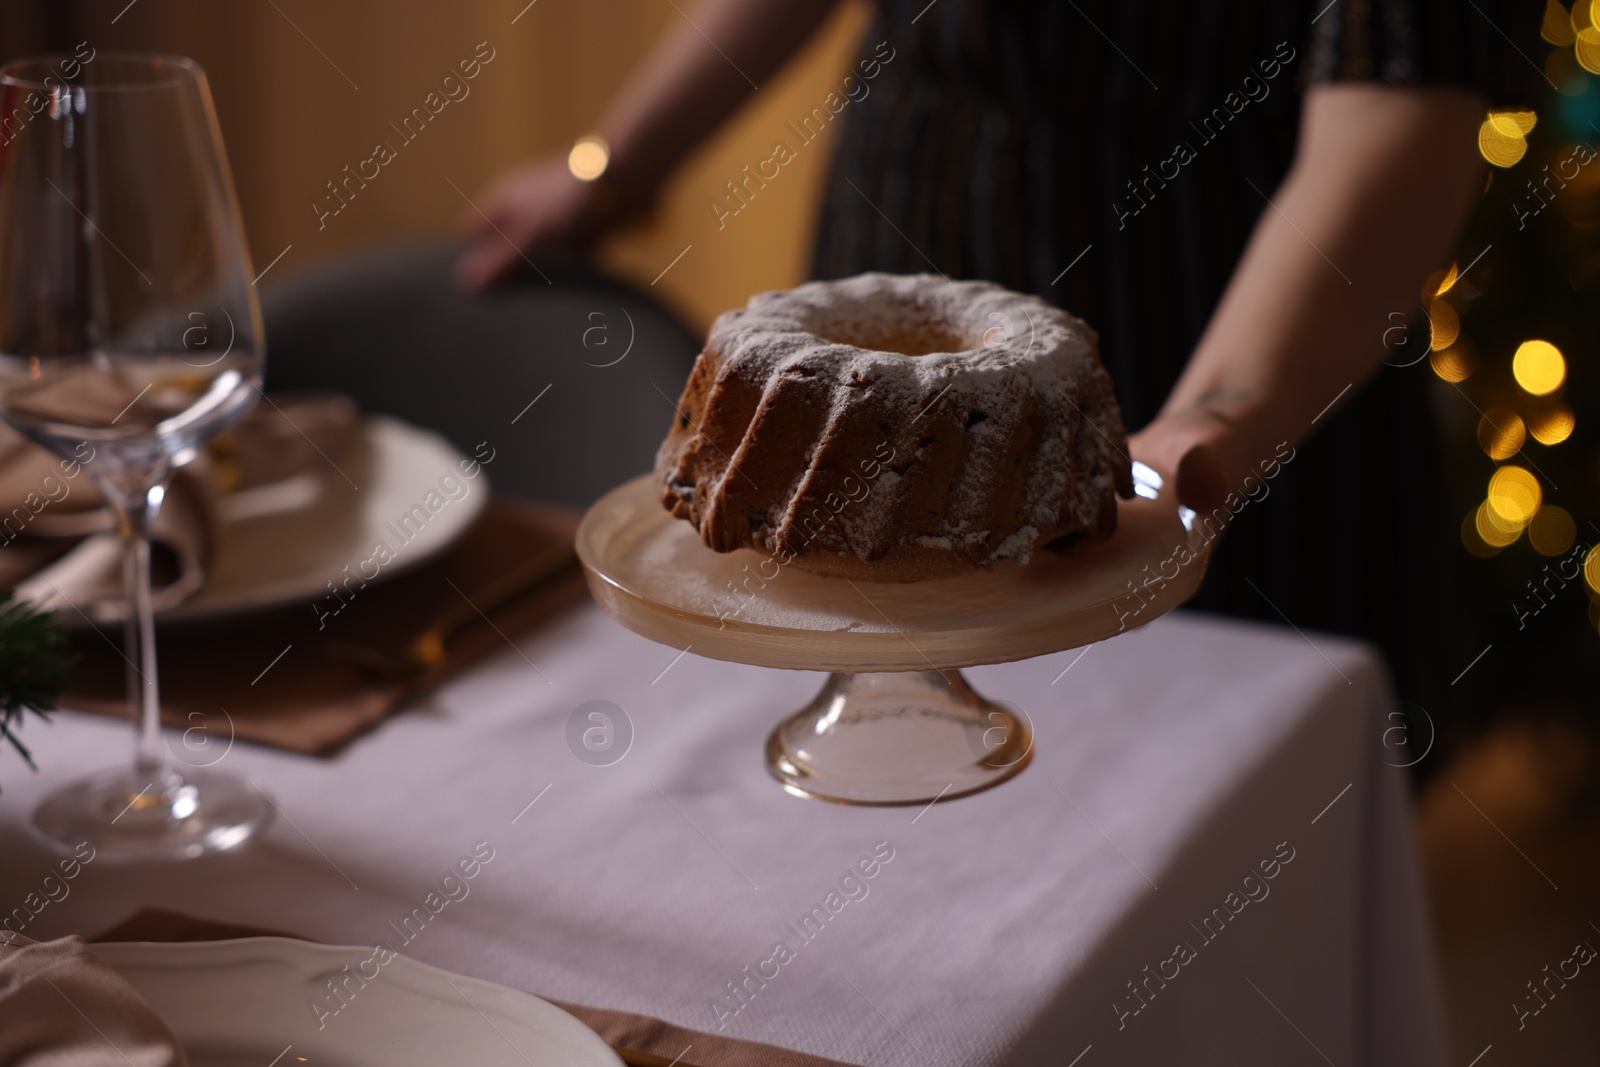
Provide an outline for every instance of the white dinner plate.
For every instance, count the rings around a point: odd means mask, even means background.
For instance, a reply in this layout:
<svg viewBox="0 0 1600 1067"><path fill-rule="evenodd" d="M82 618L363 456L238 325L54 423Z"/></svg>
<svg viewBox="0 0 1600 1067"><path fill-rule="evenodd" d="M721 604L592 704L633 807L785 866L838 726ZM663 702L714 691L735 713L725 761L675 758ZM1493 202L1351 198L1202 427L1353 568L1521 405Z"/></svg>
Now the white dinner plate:
<svg viewBox="0 0 1600 1067"><path fill-rule="evenodd" d="M529 1064L559 1064L568 1067L621 1067L621 1062L601 1038L568 1013L532 995L446 971L400 956L375 964L371 947L329 946L285 938L259 937L215 942L94 944L90 948L132 985L176 1033L194 1067L299 1067L402 1067L406 1065L471 1064L475 1067L525 1067ZM329 980L340 982L344 999L335 999L326 987Z"/></svg>
<svg viewBox="0 0 1600 1067"><path fill-rule="evenodd" d="M392 418L377 416L363 420L364 441L336 467L331 463L287 483L223 499L223 524L205 586L190 599L158 615L162 621L217 617L295 603L310 604L330 595L327 582L341 583L347 576L377 571L374 584L411 569L440 554L467 531L489 500L488 473L439 435ZM437 511L424 510L427 522L400 523L427 499L439 506ZM392 561L380 564L373 550L380 541L394 553Z"/></svg>

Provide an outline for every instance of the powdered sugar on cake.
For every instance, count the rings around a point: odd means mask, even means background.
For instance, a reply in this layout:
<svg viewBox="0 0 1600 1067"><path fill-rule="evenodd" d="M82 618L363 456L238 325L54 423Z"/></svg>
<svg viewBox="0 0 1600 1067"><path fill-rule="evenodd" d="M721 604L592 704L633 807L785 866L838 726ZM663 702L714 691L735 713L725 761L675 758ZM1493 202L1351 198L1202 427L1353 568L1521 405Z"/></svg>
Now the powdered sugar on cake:
<svg viewBox="0 0 1600 1067"><path fill-rule="evenodd" d="M664 504L695 524L712 548L763 547L816 570L907 578L953 573L1006 558L1025 562L1037 546L1062 538L1104 538L1115 525L1115 491L1132 489L1122 425L1090 328L1040 299L981 282L954 282L931 275L870 274L754 296L747 307L718 317L680 405L680 415L658 458Z"/></svg>

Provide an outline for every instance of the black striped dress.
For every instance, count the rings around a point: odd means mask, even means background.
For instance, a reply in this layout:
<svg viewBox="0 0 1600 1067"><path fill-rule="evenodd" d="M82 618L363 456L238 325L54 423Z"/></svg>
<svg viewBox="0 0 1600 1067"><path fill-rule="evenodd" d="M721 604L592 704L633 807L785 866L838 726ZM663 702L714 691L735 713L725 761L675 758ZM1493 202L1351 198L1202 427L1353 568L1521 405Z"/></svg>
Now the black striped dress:
<svg viewBox="0 0 1600 1067"><path fill-rule="evenodd" d="M814 276L828 279L876 269L987 279L1052 300L1094 325L1130 429L1154 416L1207 324L1254 225L1290 165L1306 85L1345 79L1404 85L1453 84L1479 89L1490 104L1538 103L1541 3L1465 0L882 0L862 50L872 79L851 83L814 251ZM1450 586L1442 559L1460 556L1458 522L1442 498L1424 364L1385 371L1282 470L1264 501L1246 507L1219 545L1197 607L1363 636L1388 653L1404 696L1440 710L1466 638L1451 634Z"/></svg>

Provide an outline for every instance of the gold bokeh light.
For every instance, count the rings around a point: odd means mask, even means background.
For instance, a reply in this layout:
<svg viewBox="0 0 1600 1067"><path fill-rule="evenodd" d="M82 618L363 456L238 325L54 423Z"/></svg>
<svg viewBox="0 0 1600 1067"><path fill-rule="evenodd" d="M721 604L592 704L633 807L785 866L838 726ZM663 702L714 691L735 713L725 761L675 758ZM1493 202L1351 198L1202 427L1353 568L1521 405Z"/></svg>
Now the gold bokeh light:
<svg viewBox="0 0 1600 1067"><path fill-rule="evenodd" d="M568 167L573 176L583 181L592 181L603 175L609 164L609 146L603 138L597 135L588 135L578 139L570 150L568 158Z"/></svg>
<svg viewBox="0 0 1600 1067"><path fill-rule="evenodd" d="M1505 110L1488 112L1488 119L1499 131L1509 136L1524 137L1533 130L1537 123L1537 116L1535 112L1527 110Z"/></svg>
<svg viewBox="0 0 1600 1067"><path fill-rule="evenodd" d="M1503 522L1486 501L1477 508L1474 518L1474 524L1478 537L1488 546L1496 550L1514 543L1520 536L1523 528L1521 524Z"/></svg>
<svg viewBox="0 0 1600 1067"><path fill-rule="evenodd" d="M1468 552L1477 558L1487 558L1497 554L1504 545L1488 543L1479 531L1483 506L1467 515L1463 521L1461 531L1462 544Z"/></svg>
<svg viewBox="0 0 1600 1067"><path fill-rule="evenodd" d="M1471 369L1465 354L1460 347L1451 347L1441 351L1432 352L1430 359L1432 369L1438 377L1447 382L1460 382L1470 376Z"/></svg>
<svg viewBox="0 0 1600 1067"><path fill-rule="evenodd" d="M1563 404L1530 420L1529 431L1536 441L1544 445L1554 445L1566 440L1575 429L1575 416L1571 409Z"/></svg>
<svg viewBox="0 0 1600 1067"><path fill-rule="evenodd" d="M1478 141L1481 154L1486 161L1497 167L1508 168L1520 161L1527 151L1527 142L1514 123L1498 118L1496 114L1491 113L1480 126Z"/></svg>
<svg viewBox="0 0 1600 1067"><path fill-rule="evenodd" d="M1499 461L1508 459L1520 451L1526 438L1526 430L1522 419L1515 413L1505 409L1490 409L1480 420L1477 432L1479 442L1485 453L1492 459Z"/></svg>
<svg viewBox="0 0 1600 1067"><path fill-rule="evenodd" d="M1592 73L1600 73L1600 31L1592 25L1578 31L1574 45L1574 54L1580 65L1586 70Z"/></svg>
<svg viewBox="0 0 1600 1067"><path fill-rule="evenodd" d="M1575 32L1572 22L1572 18L1565 7L1556 0L1548 0L1542 24L1541 36L1550 44L1562 47L1572 44L1575 38Z"/></svg>
<svg viewBox="0 0 1600 1067"><path fill-rule="evenodd" d="M1527 469L1514 465L1505 465L1496 470L1489 483L1487 503L1494 514L1506 524L1520 526L1526 525L1538 511L1542 502L1542 491L1537 479Z"/></svg>
<svg viewBox="0 0 1600 1067"><path fill-rule="evenodd" d="M1576 524L1569 512L1558 506L1548 505L1541 508L1528 527L1529 542L1535 550L1544 556L1558 556L1570 549L1576 537Z"/></svg>
<svg viewBox="0 0 1600 1067"><path fill-rule="evenodd" d="M1433 297L1440 296L1449 291L1457 281L1459 276L1457 265L1453 261L1447 270L1442 272L1436 272L1430 276L1423 296L1430 301Z"/></svg>
<svg viewBox="0 0 1600 1067"><path fill-rule="evenodd" d="M1519 346L1513 357L1513 375L1520 386L1532 395L1543 396L1553 392L1560 387L1565 378L1566 370L1564 357L1556 346L1544 340L1528 340Z"/></svg>
<svg viewBox="0 0 1600 1067"><path fill-rule="evenodd" d="M1430 324L1430 346L1433 351L1439 351L1447 348L1456 342L1460 334L1459 317L1453 306L1443 299L1434 299L1430 304L1428 316Z"/></svg>

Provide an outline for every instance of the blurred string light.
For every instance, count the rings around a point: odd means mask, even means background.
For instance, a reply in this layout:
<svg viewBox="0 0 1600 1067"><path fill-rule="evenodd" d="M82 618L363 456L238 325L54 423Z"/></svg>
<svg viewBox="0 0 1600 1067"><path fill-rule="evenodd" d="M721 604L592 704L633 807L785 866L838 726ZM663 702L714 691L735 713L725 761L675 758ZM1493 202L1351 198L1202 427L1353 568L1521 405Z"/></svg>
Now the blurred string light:
<svg viewBox="0 0 1600 1067"><path fill-rule="evenodd" d="M1547 0L1541 31L1544 40L1560 49L1571 47L1578 64L1592 73L1600 73L1600 24L1600 4L1590 0L1576 0L1570 11L1557 0Z"/></svg>
<svg viewBox="0 0 1600 1067"><path fill-rule="evenodd" d="M1453 383L1465 380L1471 374L1470 365L1461 346L1453 346L1441 351L1432 352L1430 361L1433 371L1442 380Z"/></svg>
<svg viewBox="0 0 1600 1067"><path fill-rule="evenodd" d="M1425 284L1421 299L1427 310L1430 332L1430 363L1436 375L1445 381L1456 382L1464 380L1471 372L1465 353L1455 346L1461 334L1459 313L1445 297L1454 287L1459 277L1459 266L1453 261L1446 270L1433 272Z"/></svg>
<svg viewBox="0 0 1600 1067"><path fill-rule="evenodd" d="M1459 277L1458 266L1453 260L1449 267L1442 271L1436 271L1430 275L1424 287L1424 300L1428 300L1442 295L1450 291L1454 286Z"/></svg>
<svg viewBox="0 0 1600 1067"><path fill-rule="evenodd" d="M1503 136L1525 138L1537 125L1537 116L1534 111L1522 109L1494 110L1488 113L1487 120Z"/></svg>
<svg viewBox="0 0 1600 1067"><path fill-rule="evenodd" d="M1576 535L1576 524L1569 512L1559 506L1547 505L1540 509L1528 526L1528 539L1535 551L1545 556L1558 556L1566 552L1574 543Z"/></svg>
<svg viewBox="0 0 1600 1067"><path fill-rule="evenodd" d="M1483 415L1478 427L1478 437L1480 445L1489 457L1497 461L1507 460L1522 449L1526 436L1526 430L1522 419L1516 413L1503 409L1492 409Z"/></svg>
<svg viewBox="0 0 1600 1067"><path fill-rule="evenodd" d="M1541 511L1542 493L1537 479L1523 467L1506 464L1496 470L1490 481L1486 498L1463 523L1462 540L1469 552L1480 557L1491 555L1516 542L1535 522ZM1540 543L1549 544L1559 540L1559 525L1540 531ZM1559 518L1553 515L1548 522L1559 524Z"/></svg>
<svg viewBox="0 0 1600 1067"><path fill-rule="evenodd" d="M605 139L597 135L585 135L576 141L569 152L568 165L571 175L583 181L592 181L600 177L606 170L609 164L609 147Z"/></svg>
<svg viewBox="0 0 1600 1067"><path fill-rule="evenodd" d="M1474 551L1479 555L1489 555L1515 542L1521 536L1523 525L1505 521L1485 501L1479 506L1474 514L1469 516L1470 528L1464 528L1463 535L1469 550L1475 550L1482 545L1488 551Z"/></svg>
<svg viewBox="0 0 1600 1067"><path fill-rule="evenodd" d="M1596 28L1600 20L1600 5L1579 0L1572 6L1571 25L1574 32L1574 51L1580 65L1592 73L1600 73L1600 29Z"/></svg>
<svg viewBox="0 0 1600 1067"><path fill-rule="evenodd" d="M1535 440L1544 445L1554 445L1566 440L1575 428L1575 417L1571 409L1563 405L1559 405L1529 420L1529 431Z"/></svg>
<svg viewBox="0 0 1600 1067"><path fill-rule="evenodd" d="M1491 376L1501 407L1486 406L1477 425L1477 440L1484 454L1496 464L1482 500L1463 520L1460 535L1465 550L1480 558L1492 556L1526 538L1530 550L1546 557L1563 556L1578 543L1578 522L1569 511L1544 499L1540 479L1514 460L1531 441L1549 448L1570 440L1575 430L1575 413L1561 395L1569 373L1568 357L1553 343L1538 338L1525 341L1508 354L1515 389L1506 390ZM1566 192L1558 208L1567 226L1590 231L1600 220L1589 205L1600 191L1600 167L1574 175L1560 168L1580 159L1575 144L1594 146L1600 126L1600 82L1589 75L1600 75L1600 0L1546 1L1541 36L1553 47L1542 68L1561 93L1543 114L1553 125L1543 137L1566 146L1540 145L1551 150L1542 188L1548 190L1553 180ZM1432 328L1429 357L1434 374L1453 384L1469 378L1481 361L1462 320L1483 279L1462 288L1455 263L1431 276L1421 298ZM1515 167L1527 157L1538 116L1532 111L1498 109L1485 113L1478 132L1479 151L1492 170ZM1600 543L1588 549L1583 560L1590 628L1600 630ZM1537 175L1526 184L1542 206L1550 197L1533 190Z"/></svg>
<svg viewBox="0 0 1600 1067"><path fill-rule="evenodd" d="M1481 154L1485 160L1497 167L1508 168L1519 162L1527 152L1526 136L1534 127L1537 118L1533 112L1522 110L1490 111L1480 127L1478 140Z"/></svg>
<svg viewBox="0 0 1600 1067"><path fill-rule="evenodd" d="M1577 0L1572 4L1568 20L1569 25L1564 44L1573 44L1582 34L1585 29L1594 29L1596 22L1595 11L1596 5L1590 0ZM1552 5L1559 10L1562 6L1559 2ZM1547 20L1552 13L1548 7L1546 14Z"/></svg>
<svg viewBox="0 0 1600 1067"><path fill-rule="evenodd" d="M1530 340L1520 344L1513 357L1513 374L1518 384L1529 393L1535 396L1545 396L1555 391L1565 381L1566 369L1565 360L1558 348L1549 342L1541 340Z"/></svg>
<svg viewBox="0 0 1600 1067"><path fill-rule="evenodd" d="M1582 67L1592 73L1600 73L1600 31L1594 26L1589 26L1578 33L1574 48L1575 56Z"/></svg>
<svg viewBox="0 0 1600 1067"><path fill-rule="evenodd" d="M1541 31L1541 35L1548 43L1561 47L1572 45L1576 37L1575 23L1580 16L1576 11L1571 13L1557 0L1547 0ZM1580 0L1580 6L1584 6Z"/></svg>
<svg viewBox="0 0 1600 1067"><path fill-rule="evenodd" d="M1494 517L1500 521L1503 527L1520 529L1528 524L1538 512L1542 502L1542 491L1537 479L1525 468L1510 464L1499 467L1490 479L1486 503Z"/></svg>
<svg viewBox="0 0 1600 1067"><path fill-rule="evenodd" d="M1428 314L1430 325L1430 347L1434 352L1446 349L1455 343L1460 333L1460 324L1459 317L1454 307L1444 299L1437 297L1430 302Z"/></svg>

